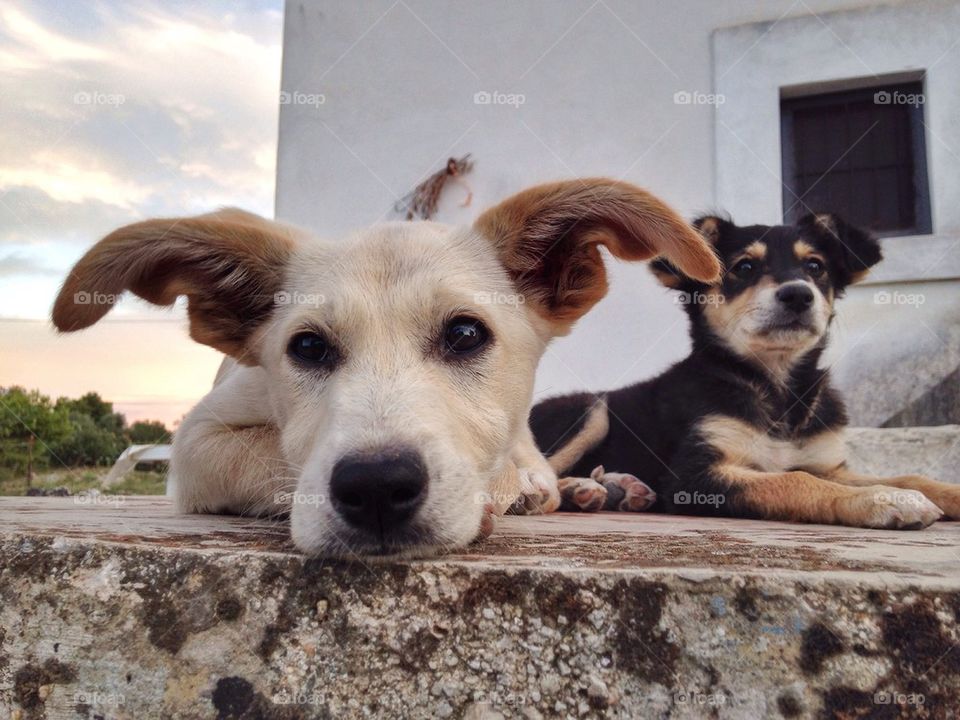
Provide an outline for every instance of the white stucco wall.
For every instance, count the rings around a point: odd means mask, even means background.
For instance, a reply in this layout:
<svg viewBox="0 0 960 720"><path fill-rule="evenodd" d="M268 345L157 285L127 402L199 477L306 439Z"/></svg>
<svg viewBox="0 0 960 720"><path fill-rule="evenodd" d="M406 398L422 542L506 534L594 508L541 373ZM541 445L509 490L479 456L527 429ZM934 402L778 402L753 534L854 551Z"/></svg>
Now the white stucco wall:
<svg viewBox="0 0 960 720"><path fill-rule="evenodd" d="M597 174L623 178L652 189L688 216L704 211L751 209L740 222L776 221L781 207L776 177L745 177L732 183L715 162L718 132L714 104L675 103L675 93L715 93L718 77L728 84L744 77L739 66L777 50L769 41L791 17L819 13L827 47L836 15L823 13L871 4L833 0L721 2L713 0L683 0L673 3L602 0L535 2L531 0L458 3L430 0L344 2L292 0L287 2L282 87L290 103L281 106L276 215L331 237L393 215L392 204L451 156L472 152L477 166L468 179L475 195L471 208L458 208L463 193L455 186L443 200L439 221L468 224L481 209L524 187L544 180ZM648 377L684 355L688 348L685 315L642 266L611 264L612 293L545 357L538 379L538 393L545 395L585 387L601 389ZM714 41L715 29L757 22L742 55L733 65L719 68ZM759 187L771 206L739 205L735 193L717 191L718 178L726 189L741 183L747 195ZM522 105L475 104L476 92L521 94ZM766 121L778 131L777 107ZM939 219L952 198L939 198Z"/></svg>

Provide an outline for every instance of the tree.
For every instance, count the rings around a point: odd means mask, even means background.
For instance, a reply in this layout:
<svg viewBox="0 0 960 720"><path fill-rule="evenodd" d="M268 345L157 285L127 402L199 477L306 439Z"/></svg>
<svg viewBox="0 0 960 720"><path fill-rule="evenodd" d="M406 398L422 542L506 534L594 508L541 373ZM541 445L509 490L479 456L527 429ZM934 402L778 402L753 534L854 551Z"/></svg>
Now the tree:
<svg viewBox="0 0 960 720"><path fill-rule="evenodd" d="M100 426L88 415L75 412L70 414L71 432L52 445L50 450L60 461L69 466L86 466L110 464L115 461L125 446L125 440L109 430Z"/></svg>
<svg viewBox="0 0 960 720"><path fill-rule="evenodd" d="M169 442L170 433L160 421L138 421L128 428L123 415L114 411L113 405L93 391L75 399L61 397L54 403L46 396L35 390L28 391L20 387L0 388L0 470L26 476L28 488L32 482L35 466L53 463L70 467L112 464L130 442L146 444Z"/></svg>
<svg viewBox="0 0 960 720"><path fill-rule="evenodd" d="M37 390L27 391L20 387L0 388L0 451L0 462L4 467L11 468L18 472L25 472L28 486L32 482L38 444L41 448L51 448L71 432L70 421L67 410L52 404L49 397L42 395ZM47 457L45 452L39 457Z"/></svg>
<svg viewBox="0 0 960 720"><path fill-rule="evenodd" d="M112 403L105 401L95 392L90 392L76 399L59 398L57 402L57 406L64 405L69 412L88 416L94 421L96 425L122 438L126 422L122 414L114 412Z"/></svg>
<svg viewBox="0 0 960 720"><path fill-rule="evenodd" d="M130 427L128 433L131 442L135 444L149 444L166 443L170 441L170 433L162 422L158 421L136 421Z"/></svg>

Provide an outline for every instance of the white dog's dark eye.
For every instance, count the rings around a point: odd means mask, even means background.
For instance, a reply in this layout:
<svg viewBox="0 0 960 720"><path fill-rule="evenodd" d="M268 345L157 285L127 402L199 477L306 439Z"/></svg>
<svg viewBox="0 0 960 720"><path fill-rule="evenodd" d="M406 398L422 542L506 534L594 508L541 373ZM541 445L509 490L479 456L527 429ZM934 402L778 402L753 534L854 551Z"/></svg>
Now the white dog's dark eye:
<svg viewBox="0 0 960 720"><path fill-rule="evenodd" d="M462 355L477 351L487 343L490 335L488 329L481 321L467 317L455 317L447 325L444 335L444 350L449 354Z"/></svg>
<svg viewBox="0 0 960 720"><path fill-rule="evenodd" d="M816 278L821 276L825 270L824 264L819 260L815 258L808 258L804 264L806 271L811 277Z"/></svg>
<svg viewBox="0 0 960 720"><path fill-rule="evenodd" d="M302 332L294 336L289 343L288 352L293 358L307 364L325 364L330 362L333 354L329 342L320 334L313 332Z"/></svg>

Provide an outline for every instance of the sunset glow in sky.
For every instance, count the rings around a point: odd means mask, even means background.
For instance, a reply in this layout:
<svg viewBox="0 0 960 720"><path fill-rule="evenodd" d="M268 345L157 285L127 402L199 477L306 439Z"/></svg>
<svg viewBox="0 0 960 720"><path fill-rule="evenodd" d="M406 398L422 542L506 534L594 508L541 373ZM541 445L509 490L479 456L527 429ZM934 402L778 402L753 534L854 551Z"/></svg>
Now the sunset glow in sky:
<svg viewBox="0 0 960 720"><path fill-rule="evenodd" d="M58 337L49 322L49 311L60 283L70 267L95 241L118 226L149 217L195 214L231 204L272 217L273 205L282 32L282 0L193 2L141 0L79 3L13 0L0 3L0 242L0 386L21 385L55 397L97 391L131 419L156 418L172 426L209 388L221 355L188 340L183 309L161 310L127 298L103 322L86 332Z"/></svg>

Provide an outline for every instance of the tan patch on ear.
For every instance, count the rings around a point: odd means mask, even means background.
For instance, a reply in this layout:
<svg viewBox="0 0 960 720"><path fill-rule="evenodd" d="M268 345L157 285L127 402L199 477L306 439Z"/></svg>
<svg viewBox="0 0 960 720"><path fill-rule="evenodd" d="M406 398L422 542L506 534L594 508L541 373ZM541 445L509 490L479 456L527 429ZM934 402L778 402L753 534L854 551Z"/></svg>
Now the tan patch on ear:
<svg viewBox="0 0 960 720"><path fill-rule="evenodd" d="M700 222L698 229L699 233L709 242L714 245L720 240L720 220L715 217L707 217Z"/></svg>
<svg viewBox="0 0 960 720"><path fill-rule="evenodd" d="M817 214L815 217L815 221L818 226L835 237L838 237L838 230L837 225L833 216L829 214Z"/></svg>
<svg viewBox="0 0 960 720"><path fill-rule="evenodd" d="M869 268L864 270L852 273L851 275L850 284L855 284L865 279L869 274L870 271Z"/></svg>
<svg viewBox="0 0 960 720"><path fill-rule="evenodd" d="M193 218L149 220L120 228L101 240L79 260L67 277L54 304L52 318L56 328L67 333L92 326L107 313L127 290L156 305L172 305L178 296L187 295L191 337L249 364L254 360L245 356L245 342L259 323L273 310L275 293L280 290L284 271L293 244L287 228L237 209Z"/></svg>
<svg viewBox="0 0 960 720"><path fill-rule="evenodd" d="M720 265L712 250L684 220L658 198L632 184L606 179L587 179L544 184L518 193L482 214L474 226L493 243L521 291L539 312L561 327L568 327L606 294L607 282L602 259L596 245L604 244L614 256L627 260L643 260L662 255L687 276L707 282L716 280L720 272Z"/></svg>

